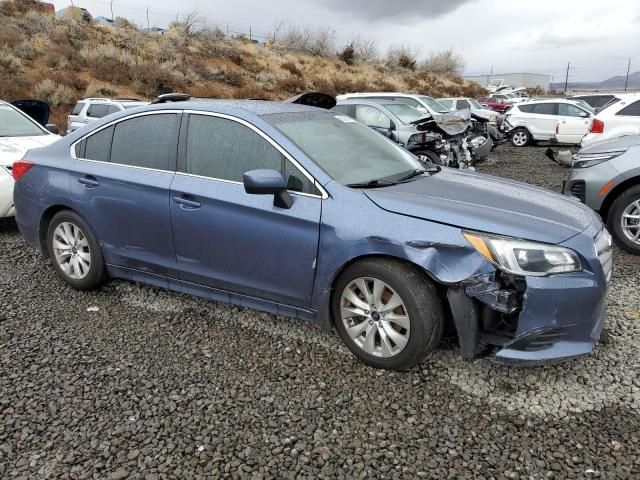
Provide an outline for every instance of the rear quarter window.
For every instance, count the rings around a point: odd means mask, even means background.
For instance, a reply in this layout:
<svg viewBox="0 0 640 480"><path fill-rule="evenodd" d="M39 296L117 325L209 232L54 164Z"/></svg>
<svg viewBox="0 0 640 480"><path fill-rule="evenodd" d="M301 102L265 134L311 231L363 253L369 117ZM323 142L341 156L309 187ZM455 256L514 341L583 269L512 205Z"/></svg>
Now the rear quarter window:
<svg viewBox="0 0 640 480"><path fill-rule="evenodd" d="M633 103L632 103L625 107L616 114L619 116L629 116L640 117L640 100L637 101Z"/></svg>
<svg viewBox="0 0 640 480"><path fill-rule="evenodd" d="M85 106L85 103L80 102L76 104L72 112L71 111L71 115L79 115Z"/></svg>

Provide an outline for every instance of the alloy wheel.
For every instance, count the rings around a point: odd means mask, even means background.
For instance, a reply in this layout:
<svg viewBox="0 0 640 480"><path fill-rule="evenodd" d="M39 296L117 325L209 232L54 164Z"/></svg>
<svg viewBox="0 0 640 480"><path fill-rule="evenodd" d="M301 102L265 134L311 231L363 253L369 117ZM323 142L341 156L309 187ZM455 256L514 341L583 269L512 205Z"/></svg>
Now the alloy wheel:
<svg viewBox="0 0 640 480"><path fill-rule="evenodd" d="M70 222L63 222L58 225L53 233L52 247L55 260L63 273L71 279L76 280L84 279L89 273L91 266L91 255L89 243L83 231L76 225Z"/></svg>
<svg viewBox="0 0 640 480"><path fill-rule="evenodd" d="M528 137L526 133L522 131L517 131L519 132L515 132L512 138L514 145L519 146L525 146L528 140Z"/></svg>
<svg viewBox="0 0 640 480"><path fill-rule="evenodd" d="M353 280L345 288L341 296L340 309L341 319L347 333L354 343L367 354L382 358L388 358L398 355L406 346L409 340L410 332L410 320L406 306L401 297L387 284L379 279L368 277L361 277Z"/></svg>
<svg viewBox="0 0 640 480"><path fill-rule="evenodd" d="M629 205L627 207L624 211L621 218L621 226L623 232L628 239L637 244L640 244L640 198Z"/></svg>

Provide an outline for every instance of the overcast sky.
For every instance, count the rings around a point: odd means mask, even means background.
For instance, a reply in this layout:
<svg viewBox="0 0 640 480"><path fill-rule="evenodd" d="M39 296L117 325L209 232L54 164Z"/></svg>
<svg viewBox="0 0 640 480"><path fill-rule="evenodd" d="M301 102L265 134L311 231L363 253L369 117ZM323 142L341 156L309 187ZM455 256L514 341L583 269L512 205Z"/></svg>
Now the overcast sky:
<svg viewBox="0 0 640 480"><path fill-rule="evenodd" d="M407 44L423 57L434 51L452 49L466 59L466 74L488 74L492 68L495 73L526 72L551 74L555 81L564 80L567 62L571 62L570 81L599 80L626 73L627 61L632 58L632 72L640 69L640 2L636 0L406 0L199 0L113 0L114 15L131 18L146 25L146 8L149 4L151 25L166 26L177 14L197 9L213 24L248 33L250 25L255 36L267 36L279 21L286 20L302 26L327 26L334 30L338 43L343 44L355 35L374 39L382 53L392 44ZM95 15L110 16L109 0L74 0L75 5L86 7ZM55 5L59 8L69 4L70 0L56 0Z"/></svg>

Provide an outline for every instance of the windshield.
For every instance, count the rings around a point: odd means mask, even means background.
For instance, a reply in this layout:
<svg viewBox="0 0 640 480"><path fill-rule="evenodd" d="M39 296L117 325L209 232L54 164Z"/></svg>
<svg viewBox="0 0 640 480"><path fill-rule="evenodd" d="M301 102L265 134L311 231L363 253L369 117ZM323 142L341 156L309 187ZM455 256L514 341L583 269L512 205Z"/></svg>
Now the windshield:
<svg viewBox="0 0 640 480"><path fill-rule="evenodd" d="M409 124L428 115L418 109L405 104L384 104L383 106L392 113L404 124Z"/></svg>
<svg viewBox="0 0 640 480"><path fill-rule="evenodd" d="M473 108L478 109L483 109L486 108L479 103L479 102L472 98L467 98L466 100L470 103Z"/></svg>
<svg viewBox="0 0 640 480"><path fill-rule="evenodd" d="M262 117L292 141L329 175L338 182L344 185L368 182L423 168L417 158L382 135L347 116L329 114L322 112L306 112L304 113L273 114Z"/></svg>
<svg viewBox="0 0 640 480"><path fill-rule="evenodd" d="M46 133L27 117L23 115L8 105L0 105L0 137L12 137L33 136L46 135Z"/></svg>
<svg viewBox="0 0 640 480"><path fill-rule="evenodd" d="M429 109L438 113L448 113L451 111L447 107L438 101L431 97L427 96L419 96L418 98L425 104L427 105Z"/></svg>
<svg viewBox="0 0 640 480"><path fill-rule="evenodd" d="M449 108L449 109L453 108L453 100L451 99L438 99L437 101L443 105Z"/></svg>

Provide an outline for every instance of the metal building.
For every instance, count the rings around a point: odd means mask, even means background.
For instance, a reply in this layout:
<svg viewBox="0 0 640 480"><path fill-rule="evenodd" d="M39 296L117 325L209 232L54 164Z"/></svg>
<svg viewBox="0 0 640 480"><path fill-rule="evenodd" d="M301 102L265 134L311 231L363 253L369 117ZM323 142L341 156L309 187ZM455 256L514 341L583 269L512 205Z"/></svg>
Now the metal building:
<svg viewBox="0 0 640 480"><path fill-rule="evenodd" d="M505 85L510 85L516 87L534 88L539 87L545 90L549 90L551 82L551 76L543 74L523 73L506 73L502 74L476 75L464 76L464 78L469 81L473 81L485 86L503 79Z"/></svg>

